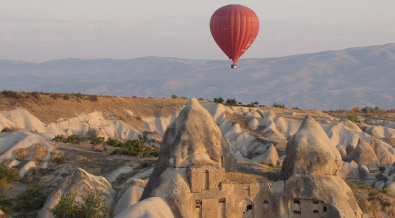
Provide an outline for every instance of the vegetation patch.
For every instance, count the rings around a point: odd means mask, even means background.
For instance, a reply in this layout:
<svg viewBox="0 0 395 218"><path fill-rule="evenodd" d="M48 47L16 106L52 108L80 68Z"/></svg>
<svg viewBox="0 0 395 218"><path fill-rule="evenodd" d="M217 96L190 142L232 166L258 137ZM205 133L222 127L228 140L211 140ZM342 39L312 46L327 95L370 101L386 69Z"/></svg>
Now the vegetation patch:
<svg viewBox="0 0 395 218"><path fill-rule="evenodd" d="M67 193L64 197L62 197L58 204L52 209L49 211L57 218L64 218L68 217L79 218L101 218L110 217L110 210L105 199L102 196L102 192L98 191L91 191L86 195L82 197L82 201L76 201L76 194L71 193Z"/></svg>
<svg viewBox="0 0 395 218"><path fill-rule="evenodd" d="M139 135L139 139L137 140L128 140L125 142L121 142L117 140L109 138L106 142L105 144L110 145L115 147L119 147L120 148L115 150L110 154L115 155L127 155L131 156L148 157L158 157L161 149L150 146L150 145L152 141L146 132L145 132L141 135Z"/></svg>

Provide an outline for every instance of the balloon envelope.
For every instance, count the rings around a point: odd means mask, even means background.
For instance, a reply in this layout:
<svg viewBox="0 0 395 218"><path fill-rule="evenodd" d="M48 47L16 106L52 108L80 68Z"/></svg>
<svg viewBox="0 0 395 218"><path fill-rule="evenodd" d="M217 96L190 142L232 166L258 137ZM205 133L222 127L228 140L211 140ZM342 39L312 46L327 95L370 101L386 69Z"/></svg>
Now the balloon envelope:
<svg viewBox="0 0 395 218"><path fill-rule="evenodd" d="M214 39L218 45L226 55L236 63L240 57L251 45L254 41L258 33L259 29L259 20L255 12L247 7L240 5L228 5L222 7L215 11L211 18L210 23L210 30L212 35Z"/></svg>

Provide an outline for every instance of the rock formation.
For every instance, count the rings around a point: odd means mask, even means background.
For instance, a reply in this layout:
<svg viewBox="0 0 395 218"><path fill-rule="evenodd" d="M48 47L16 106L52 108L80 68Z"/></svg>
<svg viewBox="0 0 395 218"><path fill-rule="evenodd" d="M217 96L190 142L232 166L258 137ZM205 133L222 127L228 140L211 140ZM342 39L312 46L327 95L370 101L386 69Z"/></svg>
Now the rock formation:
<svg viewBox="0 0 395 218"><path fill-rule="evenodd" d="M350 156L350 159L353 160L360 165L365 165L369 167L377 167L380 163L371 145L369 145L366 141L361 138L360 138L358 142L358 144L355 149Z"/></svg>
<svg viewBox="0 0 395 218"><path fill-rule="evenodd" d="M287 145L287 153L282 170L287 179L285 183L284 194L285 198L290 200L291 204L298 209L296 214L301 214L301 217L312 217L308 210L302 207L308 207L309 203L304 199L313 199L313 209L318 208L319 201L324 204L325 217L362 217L362 213L351 190L343 180L338 175L342 162L340 154L336 147L330 143L329 139L320 125L312 117L307 117L303 122L299 130L292 138ZM315 210L319 214L321 209ZM315 202L318 205L314 206Z"/></svg>
<svg viewBox="0 0 395 218"><path fill-rule="evenodd" d="M145 199L151 197L161 197L169 203L175 216L180 217L191 217L192 213L191 208L182 206L181 202L187 202L192 197L187 176L187 167L196 166L211 166L215 168L221 167L222 143L223 141L221 132L208 111L201 106L196 99L192 98L174 122L168 128L165 133L163 141L161 145L161 152L155 168L146 187L144 191L141 199Z"/></svg>
<svg viewBox="0 0 395 218"><path fill-rule="evenodd" d="M125 217L126 211L137 211L142 216L150 210L144 207L148 201L163 201L161 206L166 207L166 201L174 217L261 217L361 217L362 213L349 187L338 175L342 162L341 156L337 148L333 145L320 125L311 116L305 119L297 132L288 143L286 151L287 155L282 170L285 180L271 180L266 177L264 172L256 174L246 171L241 166L236 168L228 167L234 165L232 153L226 150L230 150L213 119L208 112L193 98L166 132L161 147L161 153L157 164L139 203L120 213L119 217Z"/></svg>
<svg viewBox="0 0 395 218"><path fill-rule="evenodd" d="M283 172L287 178L293 174L326 175L338 175L339 170L341 169L342 159L340 154L336 147L332 144L324 130L322 128L312 117L308 116L301 125L298 131L287 144L286 155L283 166Z"/></svg>

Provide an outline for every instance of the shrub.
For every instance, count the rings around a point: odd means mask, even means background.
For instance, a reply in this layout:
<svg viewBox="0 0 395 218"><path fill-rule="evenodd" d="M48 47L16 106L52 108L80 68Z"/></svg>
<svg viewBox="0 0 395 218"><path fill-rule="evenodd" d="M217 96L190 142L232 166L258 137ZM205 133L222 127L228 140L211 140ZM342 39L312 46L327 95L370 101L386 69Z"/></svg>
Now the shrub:
<svg viewBox="0 0 395 218"><path fill-rule="evenodd" d="M21 200L17 206L16 208L18 211L23 210L24 212L28 212L40 209L44 206L46 199L46 195L42 194L39 189L31 187L29 187L24 194L21 195L19 199Z"/></svg>
<svg viewBox="0 0 395 218"><path fill-rule="evenodd" d="M178 96L174 94L170 96L172 97L170 98L174 99L178 99Z"/></svg>
<svg viewBox="0 0 395 218"><path fill-rule="evenodd" d="M11 213L11 209L10 207L12 206L12 202L9 200L4 199L4 195L0 195L0 208L3 212L7 214L10 213Z"/></svg>
<svg viewBox="0 0 395 218"><path fill-rule="evenodd" d="M283 108L284 110L285 106L284 104L273 103L273 107L278 108Z"/></svg>
<svg viewBox="0 0 395 218"><path fill-rule="evenodd" d="M61 142L65 143L66 141L66 140L65 136L61 135L57 135L51 140L57 142Z"/></svg>
<svg viewBox="0 0 395 218"><path fill-rule="evenodd" d="M104 142L104 137L95 137L97 138L92 138L90 142L92 144L96 144L94 145L99 144L100 144Z"/></svg>
<svg viewBox="0 0 395 218"><path fill-rule="evenodd" d="M98 97L95 95L92 95L88 96L88 99L93 102L94 101L98 101Z"/></svg>
<svg viewBox="0 0 395 218"><path fill-rule="evenodd" d="M384 189L379 192L386 194L390 193L389 192L389 189L387 188Z"/></svg>
<svg viewBox="0 0 395 218"><path fill-rule="evenodd" d="M361 122L358 117L354 114L351 114L347 116L347 119L353 122L357 122L360 123Z"/></svg>
<svg viewBox="0 0 395 218"><path fill-rule="evenodd" d="M224 103L224 99L221 97L217 97L219 98L213 98L213 101L216 103L222 103L220 104Z"/></svg>
<svg viewBox="0 0 395 218"><path fill-rule="evenodd" d="M145 146L145 143L151 143L151 140L145 131L142 135L139 135L139 140L129 140L124 143L115 140L111 140L110 143L112 143L116 144L116 145L121 148L115 150L110 154L115 155L127 155L131 156L148 157L158 157L161 149L149 146Z"/></svg>
<svg viewBox="0 0 395 218"><path fill-rule="evenodd" d="M379 166L378 168L381 173L384 173L386 169L385 166Z"/></svg>
<svg viewBox="0 0 395 218"><path fill-rule="evenodd" d="M120 147L122 146L122 142L121 142L118 140L110 138L108 138L106 142L105 143L105 144L116 147Z"/></svg>
<svg viewBox="0 0 395 218"><path fill-rule="evenodd" d="M82 98L82 94L80 93L73 93L71 94L78 98Z"/></svg>
<svg viewBox="0 0 395 218"><path fill-rule="evenodd" d="M69 192L63 197L61 199L57 205L49 211L57 218L64 218L68 217L79 218L93 218L110 217L110 210L107 205L106 200L102 198L102 192L96 191L91 191L86 195L82 197L82 201L76 201L76 195Z"/></svg>
<svg viewBox="0 0 395 218"><path fill-rule="evenodd" d="M40 97L40 93L37 91L32 92L31 94L34 98L39 99Z"/></svg>
<svg viewBox="0 0 395 218"><path fill-rule="evenodd" d="M13 132L19 130L17 128L13 127L6 127L4 128L3 128L1 132L3 133L4 132Z"/></svg>
<svg viewBox="0 0 395 218"><path fill-rule="evenodd" d="M357 107L353 107L351 110L351 111L356 112L361 112L361 109L360 108L356 106Z"/></svg>
<svg viewBox="0 0 395 218"><path fill-rule="evenodd" d="M230 98L229 100L229 97L226 101L226 105L233 106L237 105L237 100L234 98Z"/></svg>
<svg viewBox="0 0 395 218"><path fill-rule="evenodd" d="M21 97L17 92L9 90L5 90L1 92L2 95L6 97L13 98L19 98Z"/></svg>
<svg viewBox="0 0 395 218"><path fill-rule="evenodd" d="M50 97L56 100L57 99L62 97L58 94L53 94L51 95L50 96Z"/></svg>
<svg viewBox="0 0 395 218"><path fill-rule="evenodd" d="M63 98L65 100L69 100L70 98L70 96L68 95L64 95Z"/></svg>
<svg viewBox="0 0 395 218"><path fill-rule="evenodd" d="M19 179L18 175L18 171L17 169L5 166L0 166L0 178L4 178L8 181L6 182L11 182L15 181Z"/></svg>
<svg viewBox="0 0 395 218"><path fill-rule="evenodd" d="M76 135L72 134L74 135L71 135L66 138L66 142L68 143L79 144L82 140L82 138L80 136Z"/></svg>

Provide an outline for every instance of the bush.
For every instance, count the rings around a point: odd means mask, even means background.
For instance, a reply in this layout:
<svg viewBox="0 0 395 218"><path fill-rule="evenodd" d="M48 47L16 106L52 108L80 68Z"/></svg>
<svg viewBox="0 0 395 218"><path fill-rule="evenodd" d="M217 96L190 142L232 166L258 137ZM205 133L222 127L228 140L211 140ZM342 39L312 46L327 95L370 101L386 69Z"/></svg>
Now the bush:
<svg viewBox="0 0 395 218"><path fill-rule="evenodd" d="M224 103L224 99L221 97L217 97L219 98L213 98L213 101L216 103L222 103L220 104Z"/></svg>
<svg viewBox="0 0 395 218"><path fill-rule="evenodd" d="M361 112L361 109L360 108L356 106L357 107L353 107L351 110L354 112Z"/></svg>
<svg viewBox="0 0 395 218"><path fill-rule="evenodd" d="M121 142L118 140L110 138L108 138L106 142L105 143L105 144L116 147L120 147L122 146L122 142Z"/></svg>
<svg viewBox="0 0 395 218"><path fill-rule="evenodd" d="M64 95L63 98L65 100L69 100L70 98L70 96L68 95Z"/></svg>
<svg viewBox="0 0 395 218"><path fill-rule="evenodd" d="M60 98L62 97L58 94L54 94L50 95L50 97L56 100L59 98Z"/></svg>
<svg viewBox="0 0 395 218"><path fill-rule="evenodd" d="M385 166L379 166L378 168L381 173L384 173L386 169Z"/></svg>
<svg viewBox="0 0 395 218"><path fill-rule="evenodd" d="M9 90L5 90L1 92L2 95L6 97L13 98L19 98L21 97L17 92Z"/></svg>
<svg viewBox="0 0 395 218"><path fill-rule="evenodd" d="M92 138L90 142L92 144L96 144L94 145L100 144L104 142L104 137L94 137L96 138Z"/></svg>
<svg viewBox="0 0 395 218"><path fill-rule="evenodd" d="M174 99L178 99L178 96L174 94L170 96L172 97L170 98Z"/></svg>
<svg viewBox="0 0 395 218"><path fill-rule="evenodd" d="M61 135L57 135L51 140L57 142L61 142L65 143L66 141L66 140L65 136Z"/></svg>
<svg viewBox="0 0 395 218"><path fill-rule="evenodd" d="M44 206L46 199L46 195L42 194L37 188L29 187L23 195L21 195L19 199L22 201L17 205L16 209L19 211L22 210L25 212L28 212L40 209Z"/></svg>
<svg viewBox="0 0 395 218"><path fill-rule="evenodd" d="M39 99L40 97L40 93L36 91L32 92L31 94L34 98Z"/></svg>
<svg viewBox="0 0 395 218"><path fill-rule="evenodd" d="M237 100L234 98L230 98L229 100L229 97L226 101L226 105L233 106L237 105Z"/></svg>
<svg viewBox="0 0 395 218"><path fill-rule="evenodd" d="M359 122L361 122L359 118L354 114L351 114L347 116L347 119L353 122L361 123Z"/></svg>
<svg viewBox="0 0 395 218"><path fill-rule="evenodd" d="M0 166L0 178L4 178L8 181L6 182L11 182L15 181L19 179L18 174L18 170L14 168L4 166Z"/></svg>
<svg viewBox="0 0 395 218"><path fill-rule="evenodd" d="M98 97L95 95L92 95L88 96L88 99L93 102L94 101L98 101Z"/></svg>
<svg viewBox="0 0 395 218"><path fill-rule="evenodd" d="M13 132L19 130L17 128L11 127L6 127L4 128L3 128L1 132L3 133L6 132Z"/></svg>
<svg viewBox="0 0 395 218"><path fill-rule="evenodd" d="M76 135L73 134L73 135L68 136L66 139L66 143L68 143L79 144L82 140L82 138L80 136Z"/></svg>
<svg viewBox="0 0 395 218"><path fill-rule="evenodd" d="M107 205L106 200L102 198L102 192L96 191L91 191L86 195L82 197L82 201L76 201L76 195L69 192L63 197L61 199L57 205L49 211L57 218L64 218L68 217L77 218L93 218L110 217L110 210Z"/></svg>
<svg viewBox="0 0 395 218"><path fill-rule="evenodd" d="M385 113L386 111L386 110L379 107L378 106L374 107L368 107L368 106L363 108L360 110L364 113Z"/></svg>
<svg viewBox="0 0 395 218"><path fill-rule="evenodd" d="M146 146L145 143L150 144L152 140L149 137L145 131L142 135L139 135L139 140L129 140L124 143L122 143L116 140L111 139L108 143L116 144L119 149L114 150L111 154L114 155L127 155L131 156L148 157L158 157L160 152L159 148L152 147L150 146Z"/></svg>
<svg viewBox="0 0 395 218"><path fill-rule="evenodd" d="M278 108L283 108L284 110L285 106L284 104L273 103L273 107Z"/></svg>
<svg viewBox="0 0 395 218"><path fill-rule="evenodd" d="M10 213L11 213L11 209L10 207L12 206L12 202L9 200L4 199L4 195L0 195L0 208L3 212L7 214Z"/></svg>

